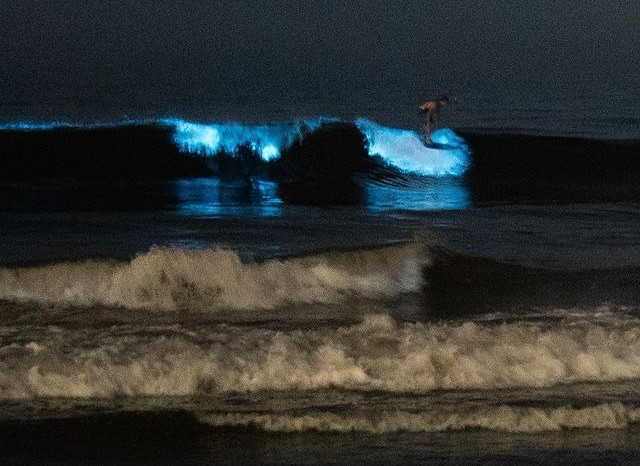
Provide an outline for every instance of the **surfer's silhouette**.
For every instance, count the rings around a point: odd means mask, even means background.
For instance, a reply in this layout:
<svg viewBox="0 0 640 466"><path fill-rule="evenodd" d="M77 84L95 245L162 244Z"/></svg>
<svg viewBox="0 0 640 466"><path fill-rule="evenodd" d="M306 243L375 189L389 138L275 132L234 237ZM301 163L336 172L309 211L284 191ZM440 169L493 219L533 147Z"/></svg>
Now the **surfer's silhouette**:
<svg viewBox="0 0 640 466"><path fill-rule="evenodd" d="M436 125L436 120L443 106L451 100L448 94L446 93L436 98L424 101L418 108L419 113L423 115L425 119L425 122L423 136L424 145L433 145L431 139L431 135Z"/></svg>

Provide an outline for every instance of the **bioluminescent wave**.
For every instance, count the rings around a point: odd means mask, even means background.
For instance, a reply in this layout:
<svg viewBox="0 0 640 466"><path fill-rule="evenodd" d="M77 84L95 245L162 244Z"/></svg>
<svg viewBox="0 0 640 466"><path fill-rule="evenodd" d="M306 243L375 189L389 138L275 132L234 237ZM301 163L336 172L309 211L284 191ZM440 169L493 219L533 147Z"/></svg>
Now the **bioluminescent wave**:
<svg viewBox="0 0 640 466"><path fill-rule="evenodd" d="M436 177L447 176L458 176L463 174L470 164L469 149L465 141L452 130L448 128L442 128L436 131L431 135L431 139L437 146L432 147L424 145L420 136L415 131L385 127L364 119L360 119L355 122L367 139L369 146L368 150L371 155L380 156L383 160L404 172Z"/></svg>
<svg viewBox="0 0 640 466"><path fill-rule="evenodd" d="M255 153L266 163L277 159L296 142L315 132L324 125L335 124L354 125L364 136L370 156L379 158L382 162L403 173L433 177L454 176L462 175L470 164L470 150L464 139L454 133L452 129L442 128L432 134L433 146L425 146L420 135L412 130L387 127L366 119L358 119L353 122L345 122L336 118L323 117L286 123L280 122L252 125L237 122L199 123L177 118L169 118L153 120L127 120L109 123L35 122L12 122L0 124L0 131L11 132L75 131L117 129L121 127L165 127L170 133L172 142L181 152L203 157L211 158L223 153L232 156L245 148Z"/></svg>
<svg viewBox="0 0 640 466"><path fill-rule="evenodd" d="M337 120L325 118L306 120L288 124L280 123L257 125L247 125L239 123L213 123L209 124L188 122L184 120L176 119L163 120L162 122L175 127L173 139L177 146L185 152L196 153L211 157L223 152L232 154L236 152L242 147L247 147L259 154L265 162L279 157L282 151L291 145L295 141L316 130L324 123Z"/></svg>
<svg viewBox="0 0 640 466"><path fill-rule="evenodd" d="M470 164L469 149L465 141L452 130L445 127L433 132L432 139L437 146L430 147L424 145L419 134L414 131L387 127L365 119L357 119L355 124L365 137L368 144L368 151L371 156L378 156L386 163L403 172L433 177L458 176L464 173ZM174 141L182 151L200 154L211 157L221 152L234 153L244 146L259 154L264 161L276 159L295 141L316 130L324 123L336 123L338 119L328 118L319 118L286 124L280 123L252 126L235 123L206 124L189 122L184 120L164 120L163 123L175 125Z"/></svg>

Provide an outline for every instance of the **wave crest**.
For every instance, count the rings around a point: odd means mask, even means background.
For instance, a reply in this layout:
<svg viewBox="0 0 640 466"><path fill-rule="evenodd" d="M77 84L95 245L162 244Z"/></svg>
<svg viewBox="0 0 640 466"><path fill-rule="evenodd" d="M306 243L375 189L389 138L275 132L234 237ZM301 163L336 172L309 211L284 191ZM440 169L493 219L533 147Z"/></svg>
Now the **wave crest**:
<svg viewBox="0 0 640 466"><path fill-rule="evenodd" d="M143 395L184 395L303 390L342 389L355 391L423 394L438 390L488 390L526 387L539 388L582 382L608 382L640 378L640 324L639 320L600 322L577 319L559 323L521 322L497 325L477 322L416 324L399 323L387 315L371 315L358 324L334 328L276 330L265 328L223 325L189 327L173 326L126 326L101 329L66 330L50 327L24 329L25 334L6 335L0 354L0 398L63 397L108 397Z"/></svg>
<svg viewBox="0 0 640 466"><path fill-rule="evenodd" d="M0 299L81 306L102 305L130 308L170 311L181 310L260 309L271 309L297 303L333 303L352 295L368 298L390 298L400 294L420 291L423 267L429 262L427 256L417 244L397 247L339 253L329 253L284 260L270 260L263 262L243 262L238 254L230 250L218 248L195 250L172 248L156 248L127 262L95 261L56 264L30 268L0 269Z"/></svg>

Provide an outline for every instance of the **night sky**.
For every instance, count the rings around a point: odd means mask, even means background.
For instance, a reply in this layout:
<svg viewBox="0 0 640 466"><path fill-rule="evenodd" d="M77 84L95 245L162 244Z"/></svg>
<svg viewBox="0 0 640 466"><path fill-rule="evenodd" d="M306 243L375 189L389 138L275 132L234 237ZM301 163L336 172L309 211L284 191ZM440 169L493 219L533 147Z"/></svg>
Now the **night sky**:
<svg viewBox="0 0 640 466"><path fill-rule="evenodd" d="M182 102L287 102L315 100L355 103L358 98L404 93L414 99L418 94L447 88L465 92L501 92L505 89L530 89L563 92L584 81L598 84L591 89L626 86L640 74L640 3L610 0L447 0L432 2L413 0L296 1L292 0L206 1L179 2L164 0L145 1L3 0L0 17L0 104L5 107L75 102L81 104L153 103L168 110Z"/></svg>

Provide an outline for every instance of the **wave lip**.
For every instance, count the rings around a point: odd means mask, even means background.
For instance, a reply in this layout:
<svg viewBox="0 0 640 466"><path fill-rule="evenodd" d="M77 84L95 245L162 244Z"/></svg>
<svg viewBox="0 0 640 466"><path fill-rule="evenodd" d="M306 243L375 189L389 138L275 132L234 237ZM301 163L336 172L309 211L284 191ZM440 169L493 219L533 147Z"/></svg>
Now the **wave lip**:
<svg viewBox="0 0 640 466"><path fill-rule="evenodd" d="M160 122L174 127L173 141L182 151L212 157L222 152L234 154L243 146L247 147L256 152L266 162L280 157L282 151L307 134L316 130L324 123L331 122L337 120L330 118L319 118L300 121L288 124L284 123L277 123L258 125L247 125L240 123L196 123L178 119L165 119Z"/></svg>

